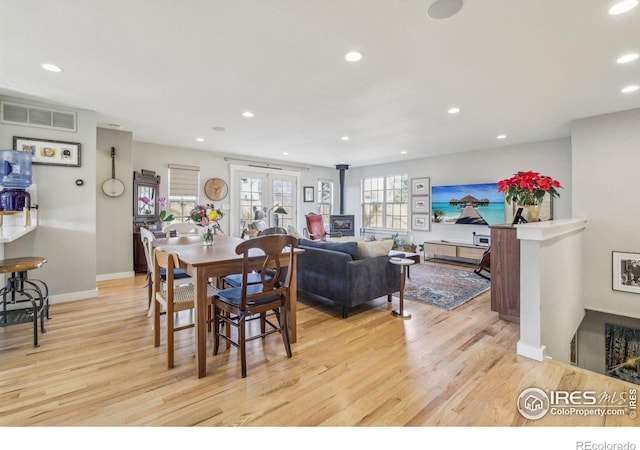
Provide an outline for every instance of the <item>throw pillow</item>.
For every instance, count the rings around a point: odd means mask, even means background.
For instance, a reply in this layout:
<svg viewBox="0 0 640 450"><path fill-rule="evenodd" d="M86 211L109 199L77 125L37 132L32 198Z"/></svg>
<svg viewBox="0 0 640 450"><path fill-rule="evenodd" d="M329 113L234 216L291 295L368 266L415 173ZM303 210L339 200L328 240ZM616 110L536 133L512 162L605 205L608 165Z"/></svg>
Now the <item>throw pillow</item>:
<svg viewBox="0 0 640 450"><path fill-rule="evenodd" d="M287 228L287 232L288 234L293 236L296 238L300 239L301 237L301 236L295 227L288 225Z"/></svg>
<svg viewBox="0 0 640 450"><path fill-rule="evenodd" d="M304 246L309 247L318 248L350 254L353 260L361 259L360 251L356 242L340 242L340 243L325 241L320 241L304 239L299 239L299 246Z"/></svg>
<svg viewBox="0 0 640 450"><path fill-rule="evenodd" d="M390 251L393 245L393 240L387 239L388 240L372 241L358 242L357 245L360 251L361 259L373 258L381 256L386 256Z"/></svg>

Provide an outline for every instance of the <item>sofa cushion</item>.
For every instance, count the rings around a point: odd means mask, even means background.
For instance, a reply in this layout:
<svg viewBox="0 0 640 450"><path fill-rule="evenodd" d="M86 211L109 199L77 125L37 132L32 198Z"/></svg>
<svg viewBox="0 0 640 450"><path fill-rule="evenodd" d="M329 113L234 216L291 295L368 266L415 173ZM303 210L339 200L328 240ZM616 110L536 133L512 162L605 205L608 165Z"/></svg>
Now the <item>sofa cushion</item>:
<svg viewBox="0 0 640 450"><path fill-rule="evenodd" d="M389 239L388 240L372 241L364 241L356 242L362 259L373 258L388 255L393 245L393 240Z"/></svg>
<svg viewBox="0 0 640 450"><path fill-rule="evenodd" d="M319 248L329 250L336 251L348 254L355 260L361 259L361 255L358 246L357 242L340 242L320 241L305 239L299 239L299 246L304 246L308 247Z"/></svg>

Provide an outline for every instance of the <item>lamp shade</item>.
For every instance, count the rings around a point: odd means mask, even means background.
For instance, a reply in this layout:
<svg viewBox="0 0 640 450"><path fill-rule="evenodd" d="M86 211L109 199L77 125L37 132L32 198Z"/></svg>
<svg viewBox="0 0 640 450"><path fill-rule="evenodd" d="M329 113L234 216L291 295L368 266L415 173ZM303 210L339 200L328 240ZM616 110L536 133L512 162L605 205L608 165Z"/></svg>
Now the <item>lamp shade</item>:
<svg viewBox="0 0 640 450"><path fill-rule="evenodd" d="M274 213L279 214L288 214L286 210L281 206L279 206L275 209Z"/></svg>

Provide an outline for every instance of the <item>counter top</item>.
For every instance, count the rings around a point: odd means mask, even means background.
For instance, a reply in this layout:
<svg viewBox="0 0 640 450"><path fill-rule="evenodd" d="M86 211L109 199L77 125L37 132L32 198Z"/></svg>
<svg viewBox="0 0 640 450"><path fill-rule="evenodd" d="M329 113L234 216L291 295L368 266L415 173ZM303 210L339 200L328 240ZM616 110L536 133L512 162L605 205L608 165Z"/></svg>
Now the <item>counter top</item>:
<svg viewBox="0 0 640 450"><path fill-rule="evenodd" d="M11 242L20 238L29 233L37 228L37 224L33 224L29 226L19 225L6 225L0 226L0 244Z"/></svg>

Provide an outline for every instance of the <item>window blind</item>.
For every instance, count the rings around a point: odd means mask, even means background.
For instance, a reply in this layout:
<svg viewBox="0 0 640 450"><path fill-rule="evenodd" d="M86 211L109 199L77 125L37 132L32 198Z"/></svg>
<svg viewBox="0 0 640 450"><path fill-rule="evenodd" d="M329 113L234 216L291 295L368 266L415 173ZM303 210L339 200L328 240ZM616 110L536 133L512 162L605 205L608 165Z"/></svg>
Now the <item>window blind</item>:
<svg viewBox="0 0 640 450"><path fill-rule="evenodd" d="M199 179L199 167L195 166L180 165L174 164L169 164L169 174L168 178L169 192L169 197L198 197Z"/></svg>

